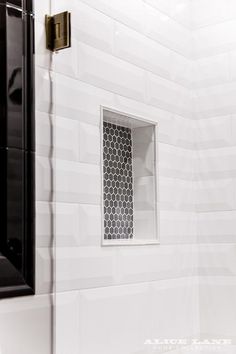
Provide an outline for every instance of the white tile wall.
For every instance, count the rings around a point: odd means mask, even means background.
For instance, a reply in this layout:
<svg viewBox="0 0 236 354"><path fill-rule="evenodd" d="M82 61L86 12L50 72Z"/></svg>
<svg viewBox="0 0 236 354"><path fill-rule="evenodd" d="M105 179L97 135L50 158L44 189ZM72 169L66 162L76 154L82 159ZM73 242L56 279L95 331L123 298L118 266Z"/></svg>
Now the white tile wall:
<svg viewBox="0 0 236 354"><path fill-rule="evenodd" d="M163 337L195 337L200 334L234 336L235 320L234 308L235 276L235 212L236 208L235 175L236 114L235 95L236 64L235 66L235 1L211 0L94 0L50 1L36 1L36 61L37 209L37 297L3 301L0 305L0 349L5 354L52 354L52 301L47 294L53 292L52 277L56 276L56 328L56 354L107 354L148 354L143 342L148 338ZM101 248L101 223L100 136L100 105L158 122L159 156L159 227L161 246ZM45 50L44 15L51 11L57 12L69 9L72 13L72 48L52 56ZM143 193L148 205L153 192L147 188L146 177L142 177ZM139 214L140 223L149 218L151 210ZM146 226L146 237L151 232L153 225L149 222Z"/></svg>

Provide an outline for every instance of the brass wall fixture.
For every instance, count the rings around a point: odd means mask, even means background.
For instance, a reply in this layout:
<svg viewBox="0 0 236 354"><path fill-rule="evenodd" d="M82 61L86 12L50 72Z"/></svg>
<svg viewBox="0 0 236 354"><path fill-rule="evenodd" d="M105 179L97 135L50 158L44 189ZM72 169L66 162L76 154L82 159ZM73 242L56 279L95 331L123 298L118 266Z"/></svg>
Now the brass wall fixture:
<svg viewBox="0 0 236 354"><path fill-rule="evenodd" d="M46 45L47 49L53 51L53 52L57 51L71 47L71 14L67 11L53 16L46 15L45 21L46 29Z"/></svg>

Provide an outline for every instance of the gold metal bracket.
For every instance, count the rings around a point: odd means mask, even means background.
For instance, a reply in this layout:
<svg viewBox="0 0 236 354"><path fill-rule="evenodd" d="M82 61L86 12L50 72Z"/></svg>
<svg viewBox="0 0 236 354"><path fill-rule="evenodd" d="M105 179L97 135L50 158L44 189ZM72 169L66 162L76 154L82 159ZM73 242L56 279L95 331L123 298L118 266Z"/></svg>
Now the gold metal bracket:
<svg viewBox="0 0 236 354"><path fill-rule="evenodd" d="M46 45L47 49L48 49L54 52L54 51L58 51L63 49L71 47L71 14L67 11L62 13L51 16L46 15L45 21L46 29Z"/></svg>

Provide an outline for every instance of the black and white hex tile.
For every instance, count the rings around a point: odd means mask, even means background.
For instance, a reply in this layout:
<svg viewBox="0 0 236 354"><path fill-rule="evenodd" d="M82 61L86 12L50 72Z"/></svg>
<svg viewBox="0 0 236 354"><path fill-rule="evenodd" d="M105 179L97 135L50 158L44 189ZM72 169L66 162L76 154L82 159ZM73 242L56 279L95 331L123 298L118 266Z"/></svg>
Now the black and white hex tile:
<svg viewBox="0 0 236 354"><path fill-rule="evenodd" d="M133 181L132 158L132 138L131 129L121 126L106 122L103 122L103 159L104 209L104 240L125 239L132 239L134 231L133 228Z"/></svg>

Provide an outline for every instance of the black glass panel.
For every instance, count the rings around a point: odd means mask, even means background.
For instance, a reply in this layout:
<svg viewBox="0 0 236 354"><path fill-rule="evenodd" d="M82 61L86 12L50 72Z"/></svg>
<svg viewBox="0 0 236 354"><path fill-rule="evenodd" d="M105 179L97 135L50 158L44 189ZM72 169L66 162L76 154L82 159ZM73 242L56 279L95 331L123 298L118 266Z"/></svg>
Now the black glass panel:
<svg viewBox="0 0 236 354"><path fill-rule="evenodd" d="M34 153L29 153L22 150L14 149L0 149L1 170L0 177L0 223L1 227L0 248L0 297L5 295L4 291L5 287L20 285L24 285L24 288L27 289L27 293L33 293L34 281L34 236L33 228L34 222L34 193L34 176L32 172L34 169Z"/></svg>
<svg viewBox="0 0 236 354"><path fill-rule="evenodd" d="M11 8L7 8L7 127L8 135L7 146L22 148L24 147L24 135L23 98L23 92L22 88L23 84L23 29L22 12Z"/></svg>
<svg viewBox="0 0 236 354"><path fill-rule="evenodd" d="M1 77L0 84L0 227L0 297L34 294L34 243L35 207L34 162L35 158L34 153L35 138L34 127L34 21L33 16L11 6L1 4L0 9L0 73ZM19 5L20 2L15 1L13 5ZM28 6L32 2L27 1Z"/></svg>

